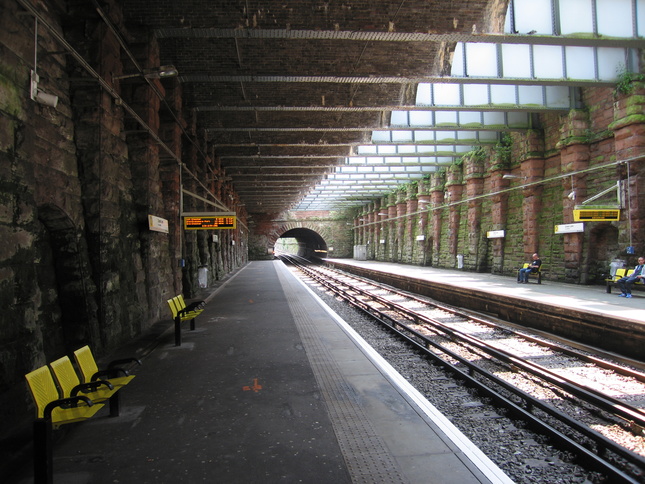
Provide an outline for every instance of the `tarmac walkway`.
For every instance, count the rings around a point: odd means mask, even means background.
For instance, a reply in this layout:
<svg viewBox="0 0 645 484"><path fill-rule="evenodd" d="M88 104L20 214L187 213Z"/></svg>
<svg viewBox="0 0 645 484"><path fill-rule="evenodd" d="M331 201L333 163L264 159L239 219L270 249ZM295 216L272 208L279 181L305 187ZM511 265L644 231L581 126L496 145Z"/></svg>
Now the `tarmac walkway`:
<svg viewBox="0 0 645 484"><path fill-rule="evenodd" d="M370 349L279 261L259 261L248 264L208 296L206 310L197 318L195 332L183 327L182 345L176 348L170 321L159 334L149 335L113 357L138 356L144 364L133 369L137 377L123 391L120 417L109 418L105 407L97 418L73 426L59 438L54 448L55 484L152 483L399 483L510 483L509 479ZM11 482L31 483L31 468L27 468Z"/></svg>

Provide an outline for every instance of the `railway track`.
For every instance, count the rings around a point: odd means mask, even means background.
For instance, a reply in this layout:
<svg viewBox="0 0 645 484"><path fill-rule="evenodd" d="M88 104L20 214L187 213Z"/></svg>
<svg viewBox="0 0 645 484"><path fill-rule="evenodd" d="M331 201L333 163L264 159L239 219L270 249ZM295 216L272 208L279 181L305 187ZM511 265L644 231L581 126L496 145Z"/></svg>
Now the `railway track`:
<svg viewBox="0 0 645 484"><path fill-rule="evenodd" d="M385 285L329 268L307 265L290 257L289 264L295 264L309 278L369 315L435 364L440 366L500 408L509 416L520 420L533 431L546 436L559 447L576 456L574 460L584 467L603 474L612 482L643 482L645 478L645 373L613 363L597 356L521 332L493 320L406 293Z"/></svg>

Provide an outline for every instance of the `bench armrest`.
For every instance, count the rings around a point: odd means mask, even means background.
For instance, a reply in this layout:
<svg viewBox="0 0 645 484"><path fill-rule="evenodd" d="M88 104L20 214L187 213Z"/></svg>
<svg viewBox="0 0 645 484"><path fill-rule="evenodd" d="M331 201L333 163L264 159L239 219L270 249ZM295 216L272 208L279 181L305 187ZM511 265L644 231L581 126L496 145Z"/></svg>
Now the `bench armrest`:
<svg viewBox="0 0 645 484"><path fill-rule="evenodd" d="M43 418L46 420L51 420L51 415L54 409L59 407L64 408L70 408L77 407L79 402L83 402L88 406L92 406L95 404L88 397L84 396L76 396L60 399L58 399L48 403L45 407L43 413Z"/></svg>
<svg viewBox="0 0 645 484"><path fill-rule="evenodd" d="M108 365L108 369L113 369L120 366L121 365L131 363L136 363L140 366L142 365L141 361L139 359L132 357L128 358L111 361Z"/></svg>
<svg viewBox="0 0 645 484"><path fill-rule="evenodd" d="M129 372L125 369L121 368L110 368L112 369L101 370L95 373L91 378L91 382L95 382L102 379L101 377L104 377L108 379L112 378L117 378L121 373L123 377L124 376L129 376Z"/></svg>
<svg viewBox="0 0 645 484"><path fill-rule="evenodd" d="M204 310L198 309L193 309L185 308L179 311L178 310L177 316L181 317L182 316L187 316L191 314L191 313L195 313L194 315L195 317L203 311Z"/></svg>
<svg viewBox="0 0 645 484"><path fill-rule="evenodd" d="M203 309L205 306L205 301L197 301L188 305L183 309L187 311L192 311L200 309Z"/></svg>
<svg viewBox="0 0 645 484"><path fill-rule="evenodd" d="M94 381L80 384L75 386L70 392L70 396L74 397L78 395L80 391L82 393L94 392L98 390L103 385L109 389L113 391L114 387L109 381L103 380L96 380Z"/></svg>

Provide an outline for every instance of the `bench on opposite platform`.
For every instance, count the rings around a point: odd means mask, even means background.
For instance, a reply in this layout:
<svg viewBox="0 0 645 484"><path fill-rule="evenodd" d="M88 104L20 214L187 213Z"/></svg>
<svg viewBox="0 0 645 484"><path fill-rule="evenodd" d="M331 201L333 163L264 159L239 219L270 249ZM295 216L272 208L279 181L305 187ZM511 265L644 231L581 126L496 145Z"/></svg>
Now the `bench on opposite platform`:
<svg viewBox="0 0 645 484"><path fill-rule="evenodd" d="M621 268L616 270L614 277L605 279L606 285L606 293L610 294L612 290L612 286L617 285L618 280L624 277L631 275L634 271L634 269L629 269ZM638 282L636 282L632 285L632 289L645 290L645 284L641 281Z"/></svg>
<svg viewBox="0 0 645 484"><path fill-rule="evenodd" d="M540 265L537 270L537 271L529 273L529 281L532 277L537 279L537 284L541 284L542 270L542 266ZM524 263L522 268L524 269L529 267L530 263ZM519 282L519 270L518 268L517 275L517 279Z"/></svg>

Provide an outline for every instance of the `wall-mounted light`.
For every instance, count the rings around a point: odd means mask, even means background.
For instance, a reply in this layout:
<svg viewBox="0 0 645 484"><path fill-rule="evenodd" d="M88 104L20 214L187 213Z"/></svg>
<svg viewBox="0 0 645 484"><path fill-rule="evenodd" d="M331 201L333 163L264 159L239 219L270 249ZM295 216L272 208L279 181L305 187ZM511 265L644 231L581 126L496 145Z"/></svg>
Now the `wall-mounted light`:
<svg viewBox="0 0 645 484"><path fill-rule="evenodd" d="M162 66L157 68L147 69L143 69L142 72L130 74L126 74L117 76L112 76L112 80L118 80L139 77L143 77L147 79L156 79L174 77L178 75L178 70L174 66L170 65Z"/></svg>
<svg viewBox="0 0 645 484"><path fill-rule="evenodd" d="M58 96L47 93L39 89L38 85L40 80L37 71L37 62L38 40L38 20L36 16L34 27L35 34L34 47L34 68L30 73L30 98L34 101L55 108L58 102Z"/></svg>
<svg viewBox="0 0 645 484"><path fill-rule="evenodd" d="M39 81L39 77L35 70L31 70L30 87L30 96L32 100L45 105L56 108L58 101L58 96L53 95L45 92L39 89L38 85Z"/></svg>
<svg viewBox="0 0 645 484"><path fill-rule="evenodd" d="M380 216L386 216L389 214L387 213L381 213L383 212L377 214Z"/></svg>
<svg viewBox="0 0 645 484"><path fill-rule="evenodd" d="M502 178L505 179L519 179L524 178L524 177L517 175L508 174L504 174Z"/></svg>

